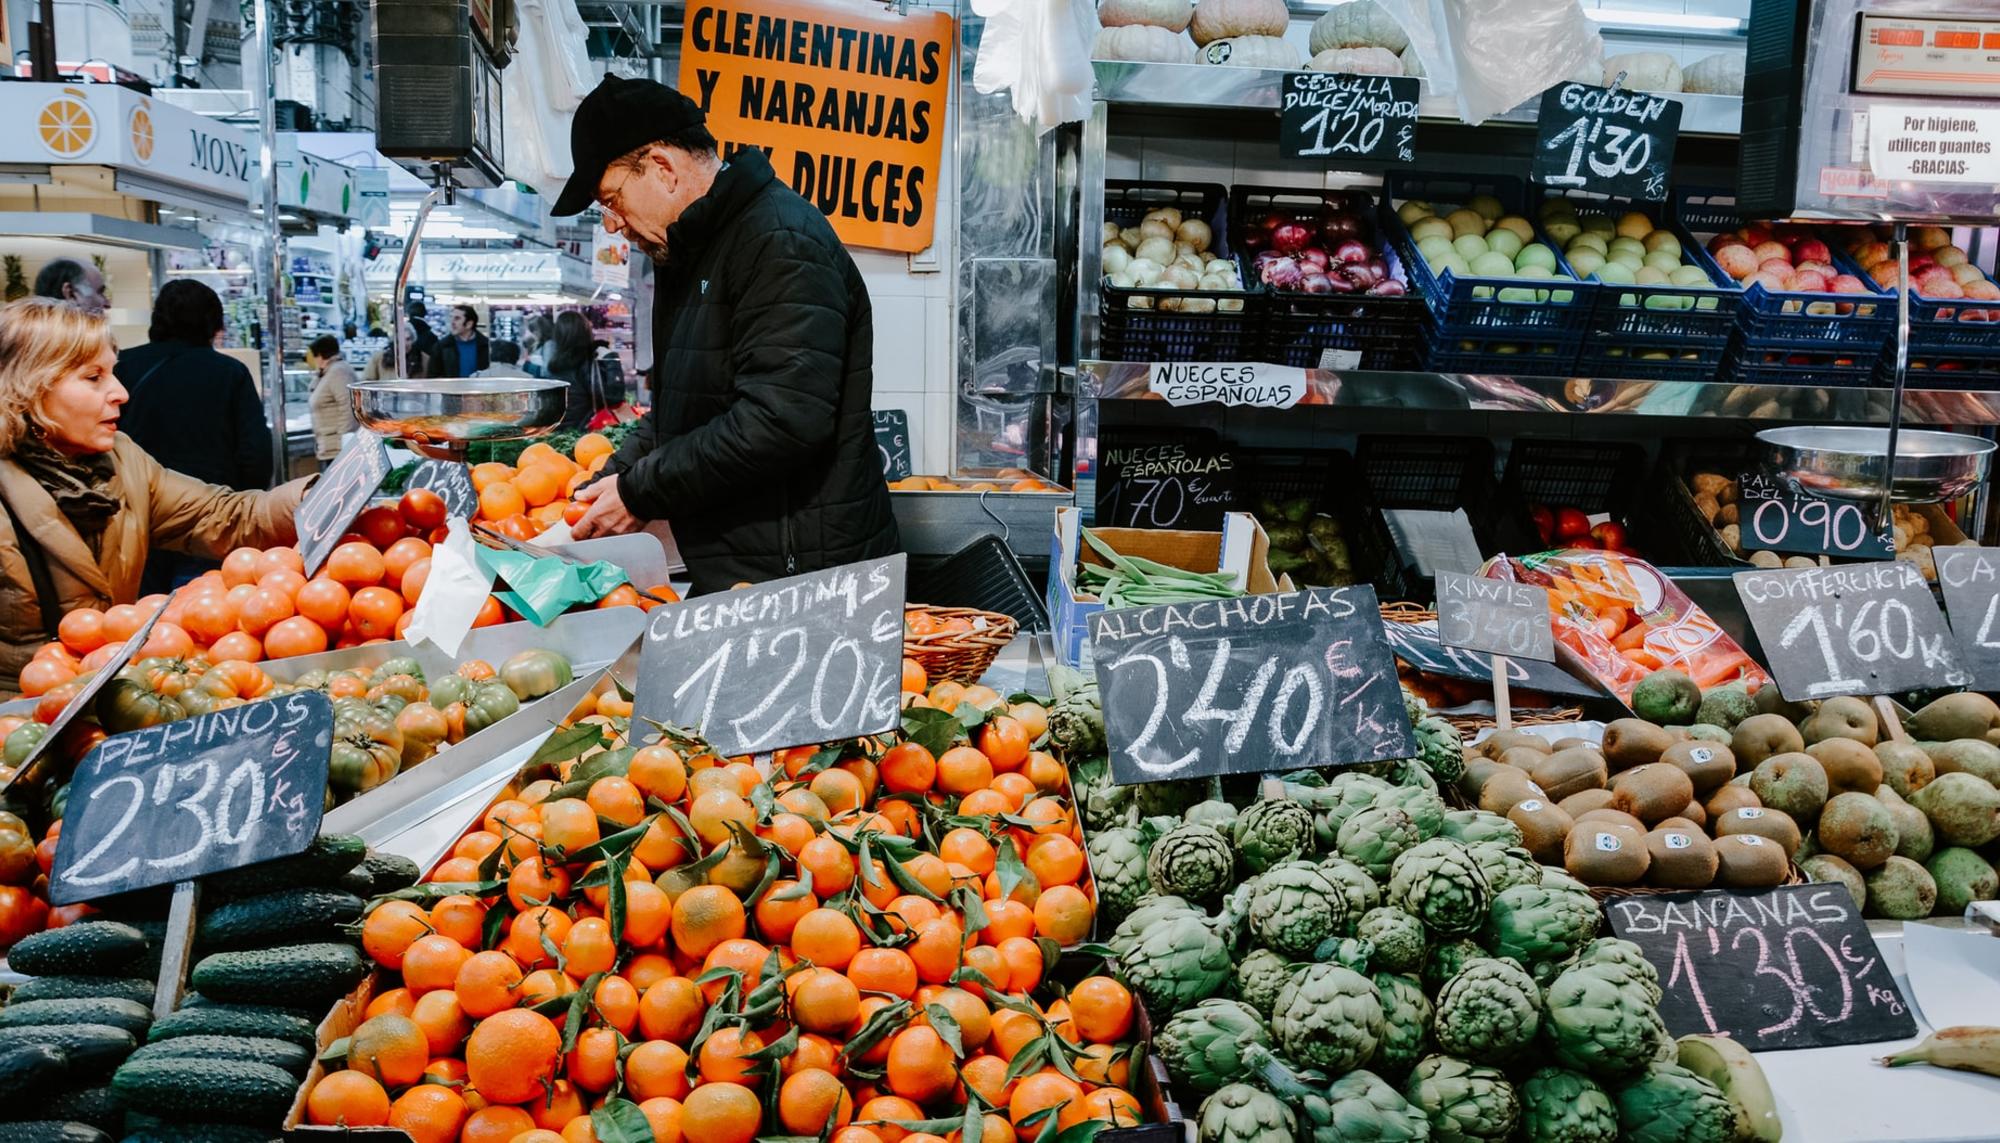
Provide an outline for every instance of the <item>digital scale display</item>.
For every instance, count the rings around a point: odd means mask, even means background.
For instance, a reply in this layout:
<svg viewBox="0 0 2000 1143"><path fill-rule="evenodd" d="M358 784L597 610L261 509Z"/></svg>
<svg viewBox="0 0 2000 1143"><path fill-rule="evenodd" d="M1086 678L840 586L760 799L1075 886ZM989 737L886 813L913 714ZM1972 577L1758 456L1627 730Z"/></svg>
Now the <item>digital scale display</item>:
<svg viewBox="0 0 2000 1143"><path fill-rule="evenodd" d="M1855 93L1881 95L2000 97L2000 18L1919 17L1858 12L1852 86Z"/></svg>

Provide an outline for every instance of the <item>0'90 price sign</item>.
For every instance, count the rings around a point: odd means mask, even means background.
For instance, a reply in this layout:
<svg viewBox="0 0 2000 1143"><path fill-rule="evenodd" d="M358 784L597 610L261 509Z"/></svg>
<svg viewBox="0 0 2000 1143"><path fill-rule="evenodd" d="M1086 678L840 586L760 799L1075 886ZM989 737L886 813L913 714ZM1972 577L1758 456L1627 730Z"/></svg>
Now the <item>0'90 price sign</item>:
<svg viewBox="0 0 2000 1143"><path fill-rule="evenodd" d="M1891 546L1871 523L1868 514L1859 503L1791 495L1767 478L1747 473L1739 481L1740 497L1738 507L1743 546L1748 549L1854 558L1886 559L1894 555Z"/></svg>

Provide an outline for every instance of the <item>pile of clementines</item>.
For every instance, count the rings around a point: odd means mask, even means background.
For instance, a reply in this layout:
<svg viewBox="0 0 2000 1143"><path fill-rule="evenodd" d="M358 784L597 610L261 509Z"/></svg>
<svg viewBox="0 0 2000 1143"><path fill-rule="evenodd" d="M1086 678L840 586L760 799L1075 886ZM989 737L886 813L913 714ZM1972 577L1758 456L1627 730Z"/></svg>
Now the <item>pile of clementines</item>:
<svg viewBox="0 0 2000 1143"><path fill-rule="evenodd" d="M496 530L520 540L530 540L558 522L577 523L588 506L571 500L576 491L597 476L614 452L614 444L601 433L586 433L577 440L570 456L541 441L528 445L513 464L487 462L473 465L469 475L479 499L477 518L490 524Z"/></svg>
<svg viewBox="0 0 2000 1143"><path fill-rule="evenodd" d="M635 1136L642 1123L658 1143L748 1143L761 1136L804 1136L840 1143L1008 1143L1043 1139L1090 1119L1133 1125L1142 1112L1128 1086L1135 1055L1133 994L1108 975L1055 983L1059 952L1089 936L1095 906L1065 768L1035 745L1046 732L1044 707L947 682L927 687L921 668L906 664L905 682L926 707L960 713L942 736L936 715L906 722L908 736L782 750L763 764L718 756L698 739L671 731L636 749L622 738L624 705L587 702L561 734L568 758L499 797L409 899L383 900L363 919L362 945L382 970L343 1056L314 1074L304 1111L311 1124L395 1125L421 1143L572 1143Z"/></svg>

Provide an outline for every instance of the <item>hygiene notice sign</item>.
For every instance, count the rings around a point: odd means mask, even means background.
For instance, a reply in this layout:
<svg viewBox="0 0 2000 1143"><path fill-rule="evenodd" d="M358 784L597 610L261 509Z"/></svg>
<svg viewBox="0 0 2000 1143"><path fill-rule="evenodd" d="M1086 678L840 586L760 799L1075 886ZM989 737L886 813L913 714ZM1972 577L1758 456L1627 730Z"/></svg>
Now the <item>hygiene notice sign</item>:
<svg viewBox="0 0 2000 1143"><path fill-rule="evenodd" d="M690 0L685 14L680 73L680 89L698 101L725 155L752 145L764 149L778 175L827 216L843 243L908 252L931 246L941 188L939 167L954 51L955 21L943 11L920 11L901 16L872 6L835 7L798 0Z"/></svg>

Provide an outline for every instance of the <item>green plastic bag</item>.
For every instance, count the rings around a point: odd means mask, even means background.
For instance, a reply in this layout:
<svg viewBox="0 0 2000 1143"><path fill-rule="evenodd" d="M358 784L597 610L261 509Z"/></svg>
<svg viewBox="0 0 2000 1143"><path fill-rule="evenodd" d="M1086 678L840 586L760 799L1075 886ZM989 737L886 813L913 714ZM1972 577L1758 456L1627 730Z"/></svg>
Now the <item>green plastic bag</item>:
<svg viewBox="0 0 2000 1143"><path fill-rule="evenodd" d="M484 569L512 590L499 590L496 584L495 596L515 611L544 627L575 604L594 603L617 587L630 581L626 571L604 560L585 565L551 557L536 557L512 550L475 547L475 557Z"/></svg>

